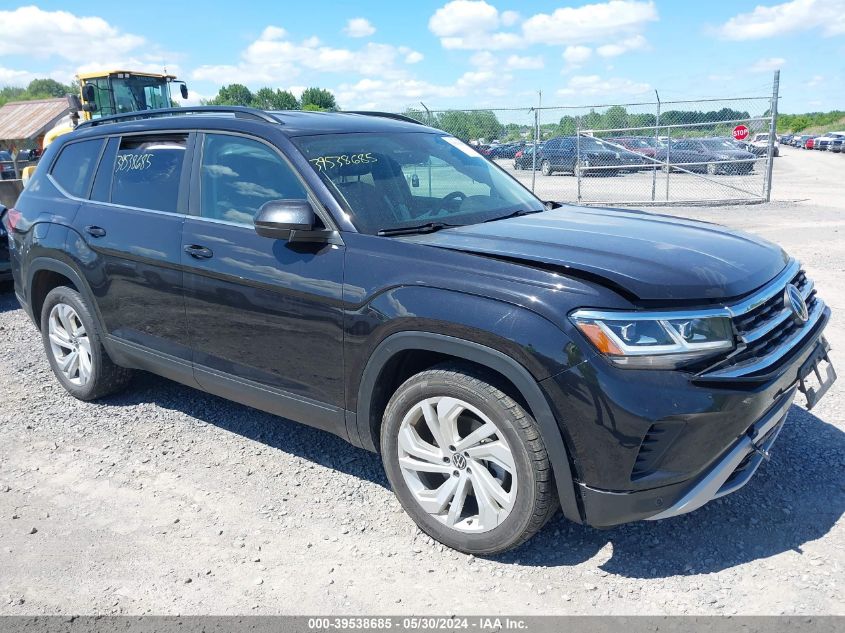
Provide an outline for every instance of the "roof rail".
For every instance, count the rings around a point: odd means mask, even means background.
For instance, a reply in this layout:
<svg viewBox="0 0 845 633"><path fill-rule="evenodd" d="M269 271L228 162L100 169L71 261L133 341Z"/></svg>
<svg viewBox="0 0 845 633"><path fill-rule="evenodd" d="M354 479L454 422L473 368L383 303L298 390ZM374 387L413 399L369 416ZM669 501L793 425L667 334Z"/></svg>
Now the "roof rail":
<svg viewBox="0 0 845 633"><path fill-rule="evenodd" d="M178 116L192 114L232 114L237 118L246 118L278 124L283 124L279 119L261 110L240 106L193 106L185 107L144 110L118 114L80 122L76 128L92 127L102 124L134 120L148 119L169 116Z"/></svg>
<svg viewBox="0 0 845 633"><path fill-rule="evenodd" d="M391 119L423 125L426 125L418 120L408 116L401 114L377 111L341 111L342 113L363 115L379 117Z"/></svg>

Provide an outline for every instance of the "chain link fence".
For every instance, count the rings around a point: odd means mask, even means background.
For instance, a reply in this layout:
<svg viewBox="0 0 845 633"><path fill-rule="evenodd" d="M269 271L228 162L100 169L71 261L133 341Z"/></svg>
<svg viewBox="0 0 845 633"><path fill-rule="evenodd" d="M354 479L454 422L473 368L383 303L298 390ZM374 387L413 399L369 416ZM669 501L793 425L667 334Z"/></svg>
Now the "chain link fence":
<svg viewBox="0 0 845 633"><path fill-rule="evenodd" d="M776 72L771 94L759 96L677 101L653 101L622 104L455 110L409 109L402 114L447 132L475 146L480 152L504 168L543 199L589 205L625 205L728 204L761 202L770 199L772 162L777 155L776 130L778 79Z"/></svg>

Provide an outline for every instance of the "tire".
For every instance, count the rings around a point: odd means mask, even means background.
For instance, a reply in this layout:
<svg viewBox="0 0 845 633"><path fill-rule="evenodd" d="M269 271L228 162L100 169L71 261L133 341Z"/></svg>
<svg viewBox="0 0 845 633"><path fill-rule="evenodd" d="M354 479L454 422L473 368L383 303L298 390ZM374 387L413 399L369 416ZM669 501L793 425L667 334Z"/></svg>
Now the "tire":
<svg viewBox="0 0 845 633"><path fill-rule="evenodd" d="M718 172L718 165L714 163L708 163L706 166L706 173L709 175L716 175Z"/></svg>
<svg viewBox="0 0 845 633"><path fill-rule="evenodd" d="M543 160L541 164L541 171L542 175L547 176L551 176L554 172L552 168L551 163L547 160Z"/></svg>
<svg viewBox="0 0 845 633"><path fill-rule="evenodd" d="M558 498L547 453L536 422L518 403L495 386L496 379L474 369L453 365L442 365L413 376L397 389L386 408L381 431L381 450L387 476L403 508L424 532L445 545L465 553L491 555L517 547L542 528L558 507ZM434 423L429 426L426 416Z"/></svg>
<svg viewBox="0 0 845 633"><path fill-rule="evenodd" d="M117 392L125 388L132 376L132 371L113 364L103 346L101 333L89 307L79 293L68 287L60 286L49 292L44 302L41 314L41 333L46 353L52 369L62 386L73 396L84 401L94 400ZM72 360L76 353L76 362Z"/></svg>

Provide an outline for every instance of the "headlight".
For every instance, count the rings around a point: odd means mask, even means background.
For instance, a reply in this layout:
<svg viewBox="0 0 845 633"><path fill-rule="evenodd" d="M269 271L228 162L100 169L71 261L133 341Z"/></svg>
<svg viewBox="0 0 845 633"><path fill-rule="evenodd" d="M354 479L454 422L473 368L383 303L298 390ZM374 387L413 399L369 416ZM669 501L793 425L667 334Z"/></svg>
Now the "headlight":
<svg viewBox="0 0 845 633"><path fill-rule="evenodd" d="M729 314L718 310L686 313L615 312L611 311L577 310L570 315L571 320L593 345L613 363L626 368L651 368L656 369L675 368L687 363L729 350L734 347L734 334Z"/></svg>

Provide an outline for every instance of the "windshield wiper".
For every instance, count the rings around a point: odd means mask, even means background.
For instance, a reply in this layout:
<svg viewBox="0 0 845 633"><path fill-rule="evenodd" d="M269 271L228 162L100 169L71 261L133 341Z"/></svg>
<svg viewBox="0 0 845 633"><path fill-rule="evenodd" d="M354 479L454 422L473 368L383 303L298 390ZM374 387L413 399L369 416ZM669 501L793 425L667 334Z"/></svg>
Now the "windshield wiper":
<svg viewBox="0 0 845 633"><path fill-rule="evenodd" d="M547 210L547 209L521 209L506 215L493 218L483 221L484 223L497 221L521 216L526 215L537 213Z"/></svg>
<svg viewBox="0 0 845 633"><path fill-rule="evenodd" d="M406 227L401 227L382 229L376 233L380 236L390 236L407 234L428 233L434 232L444 228L462 226L459 224L452 224L441 222L429 222L424 224Z"/></svg>

